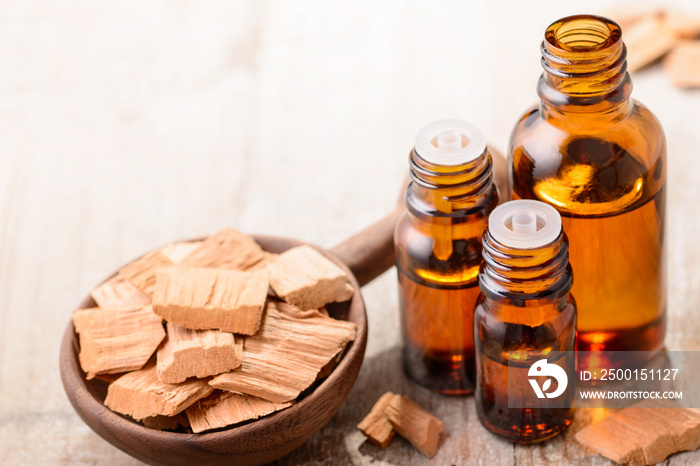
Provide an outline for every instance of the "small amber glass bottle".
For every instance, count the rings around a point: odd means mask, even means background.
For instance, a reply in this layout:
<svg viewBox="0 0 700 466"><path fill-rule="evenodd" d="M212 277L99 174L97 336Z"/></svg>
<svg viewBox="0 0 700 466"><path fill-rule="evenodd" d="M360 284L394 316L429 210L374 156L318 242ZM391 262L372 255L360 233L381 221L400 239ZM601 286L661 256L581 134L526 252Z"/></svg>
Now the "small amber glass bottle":
<svg viewBox="0 0 700 466"><path fill-rule="evenodd" d="M475 309L474 326L476 344L477 378L475 401L479 419L487 429L513 442L534 443L556 436L570 425L573 415L574 390L565 391L552 402L554 407L539 403L530 381L534 364L544 359L569 374L575 372L576 304L570 292L573 278L571 267L568 262L568 241L562 229L560 216L554 208L541 202L528 200L506 202L494 210L489 219L489 227L483 238L483 262L479 276L480 295Z"/></svg>
<svg viewBox="0 0 700 466"><path fill-rule="evenodd" d="M619 25L605 18L585 15L565 18L549 25L541 47L543 72L537 88L542 103L526 113L515 127L510 144L510 177L513 199L537 199L548 203L560 211L564 229L570 241L570 259L576 279L573 292L578 304L578 350L583 351L657 351L662 347L665 331L666 289L664 243L666 144L661 125L648 109L630 98L632 83L626 69L626 50Z"/></svg>
<svg viewBox="0 0 700 466"><path fill-rule="evenodd" d="M409 161L411 180L406 193L407 212L398 220L395 233L396 264L398 269L403 347L404 368L409 377L422 386L439 393L458 395L471 393L474 388L473 308L478 294L477 278L481 257L481 238L486 228L488 216L498 203L498 191L492 180L492 160L482 133L472 125L458 120L444 120L428 125L419 132Z"/></svg>

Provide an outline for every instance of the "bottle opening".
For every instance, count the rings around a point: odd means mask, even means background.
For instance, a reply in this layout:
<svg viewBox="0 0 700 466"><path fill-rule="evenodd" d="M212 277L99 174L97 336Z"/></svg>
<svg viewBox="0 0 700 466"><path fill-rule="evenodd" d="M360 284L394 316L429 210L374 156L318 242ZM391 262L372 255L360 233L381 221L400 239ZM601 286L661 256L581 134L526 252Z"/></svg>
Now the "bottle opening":
<svg viewBox="0 0 700 466"><path fill-rule="evenodd" d="M538 230L538 226L536 214L532 212L526 212L524 213L520 213L512 217L510 228L513 232L518 233L534 233ZM508 227L507 223L505 227Z"/></svg>
<svg viewBox="0 0 700 466"><path fill-rule="evenodd" d="M453 130L448 130L441 133L435 138L431 142L437 149L450 152L458 151L467 146L470 142L468 138Z"/></svg>
<svg viewBox="0 0 700 466"><path fill-rule="evenodd" d="M568 52L591 52L609 47L619 40L621 33L619 26L611 20L601 17L589 15L580 15L562 19L550 25L545 34L546 41L555 47Z"/></svg>
<svg viewBox="0 0 700 466"><path fill-rule="evenodd" d="M542 66L545 72L538 83L538 93L544 104L550 108L561 108L573 113L580 113L625 103L628 99L632 88L630 78L627 72L626 51L620 27L613 21L603 17L591 15L578 15L561 19L551 24L547 29L540 49L542 54ZM618 107L624 111L631 107L627 105Z"/></svg>
<svg viewBox="0 0 700 466"><path fill-rule="evenodd" d="M583 50L597 47L605 43L610 36L611 32L604 22L593 19L578 19L563 24L555 33L556 40L563 46L573 50L583 49Z"/></svg>
<svg viewBox="0 0 700 466"><path fill-rule="evenodd" d="M489 218L488 230L492 237L501 244L516 249L535 249L540 248L558 239L562 229L560 215L553 207L540 201L528 200L515 200L503 204L494 209Z"/></svg>
<svg viewBox="0 0 700 466"><path fill-rule="evenodd" d="M442 120L430 124L422 128L418 133L416 138L415 149L416 154L429 163L436 165L445 165L449 166L462 165L474 161L486 152L486 144L484 135L472 124L459 120Z"/></svg>

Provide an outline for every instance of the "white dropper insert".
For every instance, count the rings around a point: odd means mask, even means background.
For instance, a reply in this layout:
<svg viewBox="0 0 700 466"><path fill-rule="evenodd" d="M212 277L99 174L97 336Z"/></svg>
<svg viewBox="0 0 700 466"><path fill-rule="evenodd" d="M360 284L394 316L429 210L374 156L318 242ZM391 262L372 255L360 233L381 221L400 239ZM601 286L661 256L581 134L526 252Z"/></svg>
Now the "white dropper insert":
<svg viewBox="0 0 700 466"><path fill-rule="evenodd" d="M495 240L504 245L516 249L535 249L543 247L553 242L559 237L562 228L560 214L551 206L542 202L533 200L514 200L500 205L490 214L488 228L491 235Z"/></svg>
<svg viewBox="0 0 700 466"><path fill-rule="evenodd" d="M478 158L486 149L485 137L478 128L467 122L459 120L442 120L430 124L422 128L416 136L415 150L420 157L430 163L437 165L446 165L450 166L466 164Z"/></svg>

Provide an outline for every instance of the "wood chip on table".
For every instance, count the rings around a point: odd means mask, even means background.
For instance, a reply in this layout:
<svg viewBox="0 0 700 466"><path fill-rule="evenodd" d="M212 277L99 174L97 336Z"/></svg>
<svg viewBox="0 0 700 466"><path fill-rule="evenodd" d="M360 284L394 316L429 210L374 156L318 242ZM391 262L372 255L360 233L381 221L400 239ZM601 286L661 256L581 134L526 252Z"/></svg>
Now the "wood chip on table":
<svg viewBox="0 0 700 466"><path fill-rule="evenodd" d="M227 228L203 240L199 247L193 251L179 263L184 266L241 270L247 270L268 257L257 242L251 237L231 228Z"/></svg>
<svg viewBox="0 0 700 466"><path fill-rule="evenodd" d="M100 308L80 309L73 312L73 320L75 329L79 336L80 346L79 361L89 380L100 374L115 374L141 369L149 360L165 337L161 318L154 313L149 305L142 308L117 312L106 311Z"/></svg>
<svg viewBox="0 0 700 466"><path fill-rule="evenodd" d="M671 10L666 13L669 22L677 37L681 39L693 39L700 36L700 16L681 11Z"/></svg>
<svg viewBox="0 0 700 466"><path fill-rule="evenodd" d="M288 250L281 254L268 268L270 272L270 284L276 295L288 302L304 310L311 309L317 309L331 302L341 302L349 300L352 296L354 291L348 280L347 274L339 267L319 252L308 245L303 245Z"/></svg>
<svg viewBox="0 0 700 466"><path fill-rule="evenodd" d="M216 391L208 397L197 402L186 410L187 416L194 434L233 425L248 420L256 419L291 406L293 402L275 403L252 396L221 391Z"/></svg>
<svg viewBox="0 0 700 466"><path fill-rule="evenodd" d="M664 62L664 66L668 72L674 85L683 88L700 88L700 41L682 41L669 53Z"/></svg>
<svg viewBox="0 0 700 466"><path fill-rule="evenodd" d="M162 268L173 266L175 264L166 255L157 250L148 253L142 257L130 263L119 270L118 275L134 284L137 288L152 297L155 286L157 271Z"/></svg>
<svg viewBox="0 0 700 466"><path fill-rule="evenodd" d="M154 311L168 321L183 327L193 329L213 329L248 335L255 334L259 329L269 284L268 271L245 272L239 271L202 268L187 268L176 266L158 271L153 303Z"/></svg>
<svg viewBox="0 0 700 466"><path fill-rule="evenodd" d="M386 416L396 431L403 437L408 440L411 444L428 458L433 458L437 453L439 444L439 440L444 428L442 421L426 411L406 396L397 395L392 397L385 410Z"/></svg>
<svg viewBox="0 0 700 466"><path fill-rule="evenodd" d="M369 441L383 449L385 449L394 437L395 433L393 426L388 419L385 412L390 402L396 395L390 392L385 392L374 405L369 414L356 426L366 436Z"/></svg>
<svg viewBox="0 0 700 466"><path fill-rule="evenodd" d="M615 462L638 465L647 465L662 462L670 455L677 452L697 450L700 445L700 414L693 409L685 408L672 400L646 400L615 413L599 422L585 427L575 434L575 438L582 444Z"/></svg>
<svg viewBox="0 0 700 466"><path fill-rule="evenodd" d="M174 264L178 264L182 262L182 260L195 250L201 246L202 241L193 241L191 242L178 242L167 245L158 250L159 252L164 255Z"/></svg>
<svg viewBox="0 0 700 466"><path fill-rule="evenodd" d="M611 8L606 8L604 16L611 19L621 27L624 41L627 30L639 21L648 17L663 16L667 13L663 8L658 6L633 4L634 5L624 5Z"/></svg>
<svg viewBox="0 0 700 466"><path fill-rule="evenodd" d="M286 303L268 302L262 326L258 334L245 338L243 360L241 367L231 372L215 376L210 383L215 388L254 396L278 403L288 402L295 399L315 381L319 372L355 338L356 327L354 323L332 319L318 313L314 316L298 317L300 310Z"/></svg>
<svg viewBox="0 0 700 466"><path fill-rule="evenodd" d="M138 420L158 415L167 416L173 416L183 411L200 399L205 397L213 392L213 388L209 385L207 379L198 379L194 378L180 384L166 384L159 380L155 364L149 364L143 369L125 374L109 386L107 395L104 404L110 409Z"/></svg>
<svg viewBox="0 0 700 466"><path fill-rule="evenodd" d="M623 39L627 47L627 63L628 71L633 72L642 68L660 58L668 52L676 45L678 38L673 26L665 15L657 15L653 16L648 16L636 22L623 33Z"/></svg>
<svg viewBox="0 0 700 466"><path fill-rule="evenodd" d="M241 336L236 337L231 333L214 330L199 330L187 329L169 322L167 322L167 338L157 351L157 370L160 381L167 383L180 383L191 377L204 378L233 370L241 365L243 349L243 340Z"/></svg>
<svg viewBox="0 0 700 466"><path fill-rule="evenodd" d="M623 40L627 41L628 31L633 28L637 23L650 18L661 18L668 22L677 37L683 39L691 39L700 36L700 16L674 9L665 9L658 6L649 6L634 4L606 10L605 16L609 17L614 21L622 28Z"/></svg>
<svg viewBox="0 0 700 466"><path fill-rule="evenodd" d="M100 308L106 310L133 310L151 304L151 298L146 294L137 288L134 284L120 276L117 275L91 290L91 296Z"/></svg>

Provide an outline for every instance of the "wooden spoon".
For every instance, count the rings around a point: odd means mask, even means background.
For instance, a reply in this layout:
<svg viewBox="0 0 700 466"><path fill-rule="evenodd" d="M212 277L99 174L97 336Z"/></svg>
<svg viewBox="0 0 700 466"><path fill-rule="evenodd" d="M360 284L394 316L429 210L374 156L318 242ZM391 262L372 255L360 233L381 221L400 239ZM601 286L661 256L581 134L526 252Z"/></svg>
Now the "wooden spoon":
<svg viewBox="0 0 700 466"><path fill-rule="evenodd" d="M72 322L66 328L60 352L60 371L65 391L79 416L100 436L129 455L150 464L221 464L248 465L266 463L284 456L305 442L334 416L347 396L360 370L367 340L367 324L365 308L359 289L394 265L393 232L394 226L403 208L397 208L393 213L328 251L319 250L349 273L350 281L356 292L350 302L338 305L333 310L334 317L354 322L357 326L356 339L347 348L340 362L330 375L291 407L255 421L213 433L190 434L162 431L148 428L108 409L103 404L108 384L100 379L87 380L78 360L79 346ZM298 240L267 236L253 236L265 251L278 253L304 243ZM94 307L95 303L89 295L81 304L80 308Z"/></svg>

